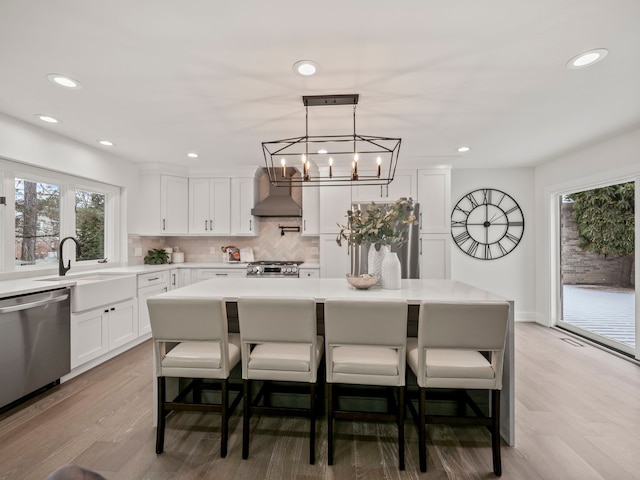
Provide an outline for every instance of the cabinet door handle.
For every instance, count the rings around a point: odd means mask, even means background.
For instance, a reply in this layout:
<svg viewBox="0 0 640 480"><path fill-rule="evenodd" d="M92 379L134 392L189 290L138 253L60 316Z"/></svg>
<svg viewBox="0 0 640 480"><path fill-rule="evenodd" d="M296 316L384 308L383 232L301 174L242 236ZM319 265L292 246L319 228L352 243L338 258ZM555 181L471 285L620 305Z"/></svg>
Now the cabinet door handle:
<svg viewBox="0 0 640 480"><path fill-rule="evenodd" d="M249 231L252 231L252 219L250 219L249 222Z"/></svg>
<svg viewBox="0 0 640 480"><path fill-rule="evenodd" d="M176 284L176 274L174 274L176 273L172 274L172 284L175 288Z"/></svg>
<svg viewBox="0 0 640 480"><path fill-rule="evenodd" d="M306 220L307 219L303 220L303 231L306 231Z"/></svg>
<svg viewBox="0 0 640 480"><path fill-rule="evenodd" d="M214 275L219 276L228 276L228 274L226 273L217 273Z"/></svg>
<svg viewBox="0 0 640 480"><path fill-rule="evenodd" d="M381 184L380 189L380 198L384 197L383 196L383 187Z"/></svg>
<svg viewBox="0 0 640 480"><path fill-rule="evenodd" d="M207 225L207 221L206 219L204 223L205 227L205 231L209 230L208 229Z"/></svg>
<svg viewBox="0 0 640 480"><path fill-rule="evenodd" d="M148 281L151 282L149 281L154 281L159 280L159 277L155 277L153 278L149 278Z"/></svg>
<svg viewBox="0 0 640 480"><path fill-rule="evenodd" d="M420 212L419 217L419 230L422 230L422 212Z"/></svg>
<svg viewBox="0 0 640 480"><path fill-rule="evenodd" d="M213 231L211 230L213 230L213 221L211 220L209 220L209 230Z"/></svg>
<svg viewBox="0 0 640 480"><path fill-rule="evenodd" d="M163 289L164 292L167 292L167 288L166 285Z"/></svg>
<svg viewBox="0 0 640 480"><path fill-rule="evenodd" d="M115 307L111 307L110 310L111 311L115 311Z"/></svg>
<svg viewBox="0 0 640 480"><path fill-rule="evenodd" d="M423 242L421 237L419 243L420 248L419 251L419 255L422 255L423 253Z"/></svg>
<svg viewBox="0 0 640 480"><path fill-rule="evenodd" d="M386 189L386 196L388 199L389 193L389 187L387 184Z"/></svg>
<svg viewBox="0 0 640 480"><path fill-rule="evenodd" d="M162 225L163 223L162 229L163 231L166 230L166 219L163 219L162 222L163 222Z"/></svg>

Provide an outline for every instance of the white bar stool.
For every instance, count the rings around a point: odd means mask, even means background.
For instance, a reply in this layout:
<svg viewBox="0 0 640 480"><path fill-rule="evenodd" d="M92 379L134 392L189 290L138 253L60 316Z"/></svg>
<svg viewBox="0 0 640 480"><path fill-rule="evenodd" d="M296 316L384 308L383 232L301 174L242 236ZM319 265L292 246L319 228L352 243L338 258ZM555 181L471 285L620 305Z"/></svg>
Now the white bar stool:
<svg viewBox="0 0 640 480"><path fill-rule="evenodd" d="M493 467L495 475L501 476L500 435L500 393L502 386L503 361L510 305L506 302L455 303L444 302L422 302L420 309L417 338L409 338L407 344L407 362L416 377L419 390L419 412L409 403L418 430L420 471L427 472L426 451L426 423L440 423L456 425L478 425L487 427L491 433L492 441ZM426 401L427 389L485 389L491 391L490 414L488 418L464 391L464 398L477 416L447 416L426 414Z"/></svg>
<svg viewBox="0 0 640 480"><path fill-rule="evenodd" d="M404 300L382 301L371 300L363 301L340 299L326 299L324 309L326 379L328 392L328 464L333 465L333 454L334 420L387 421L396 422L398 427L398 445L399 469L404 471L405 367L408 305ZM387 413L341 410L339 404L340 388L347 384L393 387L397 395L397 407L395 411L387 404ZM374 391L366 390L364 396L372 396ZM395 402L395 397L387 395L387 401L391 400ZM348 391L350 395L358 394L356 391Z"/></svg>
<svg viewBox="0 0 640 480"><path fill-rule="evenodd" d="M166 416L171 410L221 412L221 457L226 457L228 437L228 419L242 397L239 393L229 408L228 381L230 371L240 362L240 343L239 334L228 334L226 307L225 301L220 298L174 298L152 297L147 300L154 346L154 373L157 378L158 394L156 453L163 453ZM221 404L200 403L200 391L216 387L209 384L203 385L199 379L210 379L219 380L219 389L221 393ZM166 377L176 377L193 379L173 401L166 401ZM193 391L194 402L186 402L184 397ZM171 349L168 344L179 343Z"/></svg>
<svg viewBox="0 0 640 480"><path fill-rule="evenodd" d="M315 441L316 431L317 371L324 351L323 338L317 335L317 321L315 300L311 298L240 297L237 302L241 342L243 390L243 460L249 457L250 418L252 414L296 415L310 417L309 450L309 464L315 464ZM271 382L291 382L307 384L309 393L309 408L276 407L270 405L269 395L265 395L265 389L271 387ZM252 394L252 380L264 381L263 386L254 401Z"/></svg>

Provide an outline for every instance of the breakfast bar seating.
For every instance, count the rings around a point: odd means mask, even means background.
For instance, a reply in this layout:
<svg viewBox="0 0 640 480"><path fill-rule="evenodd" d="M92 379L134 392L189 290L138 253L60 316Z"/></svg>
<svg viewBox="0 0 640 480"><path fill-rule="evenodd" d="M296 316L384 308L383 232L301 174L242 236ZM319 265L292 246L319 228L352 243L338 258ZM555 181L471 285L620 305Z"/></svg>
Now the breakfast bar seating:
<svg viewBox="0 0 640 480"><path fill-rule="evenodd" d="M239 394L229 407L228 379L231 371L240 361L240 341L238 333L228 333L227 317L225 303L222 298L190 298L152 297L147 300L152 331L154 352L154 370L157 381L157 429L156 454L162 453L164 448L165 418L171 410L221 412L221 426L220 455L224 458L227 454L228 430L229 417L241 399ZM205 403L201 402L201 390L211 386L200 383L200 379L218 380L221 400L219 404ZM167 401L166 379L188 378L193 380L179 394L174 400ZM185 398L189 393L193 393L193 402L187 402Z"/></svg>
<svg viewBox="0 0 640 480"><path fill-rule="evenodd" d="M407 340L407 363L415 375L419 389L419 412L411 408L418 431L420 471L427 472L426 451L426 424L478 425L487 427L491 433L494 474L498 476L502 474L500 448L500 392L502 387L503 360L508 326L509 306L508 302L478 302L460 303L427 301L421 304L419 317L418 336ZM463 411L457 416L427 414L427 389L451 389L464 390L462 399L468 401L475 415L467 416ZM466 394L466 390L491 390L490 414L486 417L472 399Z"/></svg>
<svg viewBox="0 0 640 480"><path fill-rule="evenodd" d="M230 278L220 279L216 278L190 285L176 290L161 294L157 298L197 298L208 297L223 298L226 304L230 332L240 332L239 321L237 312L239 300L243 297L251 297L301 299L312 299L315 304L315 318L318 336L325 333L325 302L329 299L338 299L360 301L366 303L391 300L399 301L405 305L404 318L406 333L410 339L418 336L418 313L423 302L447 302L460 305L487 302L503 302L508 305L506 335L501 379L502 388L499 400L500 433L507 445L515 445L514 399L513 316L513 301L479 288L453 280L402 280L400 290L387 290L376 287L366 290L357 290L349 286L344 278L319 278L293 282L289 279L262 279ZM469 331L461 331L460 335L469 337Z"/></svg>
<svg viewBox="0 0 640 480"><path fill-rule="evenodd" d="M310 418L309 449L309 464L315 464L316 408L318 393L318 370L323 354L323 338L317 335L316 305L313 298L248 297L239 297L237 304L241 344L243 391L243 435L242 458L247 459L249 455L250 421L253 414L270 414L306 416ZM269 391L264 390L270 387L271 382L301 383L307 386L309 399L308 408L280 407L272 406L269 400ZM252 388L252 381L263 381L263 388L254 399Z"/></svg>
<svg viewBox="0 0 640 480"><path fill-rule="evenodd" d="M401 300L383 300L371 301L340 299L326 299L324 307L324 313L326 352L327 412L328 434L328 464L332 466L334 457L334 420L391 421L396 422L398 430L398 461L400 471L405 469L404 449L405 391L405 366L407 321L407 303ZM396 391L397 399L392 395L388 398L397 405L387 407L387 411L383 413L340 408L339 401L339 388L346 385L361 385L392 388ZM369 396L374 392L371 388L360 391L360 395ZM349 394L353 396L357 393L350 389Z"/></svg>

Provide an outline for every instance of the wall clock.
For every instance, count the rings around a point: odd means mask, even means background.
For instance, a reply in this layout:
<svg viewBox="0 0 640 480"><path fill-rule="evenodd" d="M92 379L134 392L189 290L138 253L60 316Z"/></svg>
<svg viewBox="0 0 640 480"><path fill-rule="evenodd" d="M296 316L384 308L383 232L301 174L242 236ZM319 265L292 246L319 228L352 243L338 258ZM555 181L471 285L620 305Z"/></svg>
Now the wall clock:
<svg viewBox="0 0 640 480"><path fill-rule="evenodd" d="M524 231L524 218L523 213L518 204L511 196L499 190L490 188L486 188L473 191L463 196L454 207L451 216L451 231L453 240L460 249L469 256L483 260L493 260L504 256L514 250L522 238Z"/></svg>

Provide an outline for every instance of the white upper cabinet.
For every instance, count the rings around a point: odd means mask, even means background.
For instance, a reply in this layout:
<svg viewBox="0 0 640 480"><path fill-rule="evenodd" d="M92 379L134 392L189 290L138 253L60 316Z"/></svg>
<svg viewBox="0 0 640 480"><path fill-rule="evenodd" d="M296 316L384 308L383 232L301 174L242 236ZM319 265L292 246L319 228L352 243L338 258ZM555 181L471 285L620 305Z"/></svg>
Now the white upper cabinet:
<svg viewBox="0 0 640 480"><path fill-rule="evenodd" d="M249 177L245 178L231 178L231 235L245 235L250 236L258 234L258 226L257 217L252 216L251 211L255 204L255 200L257 196L255 177Z"/></svg>
<svg viewBox="0 0 640 480"><path fill-rule="evenodd" d="M230 206L231 190L231 178L190 178L189 183L189 233L218 234L229 234L231 230L231 210Z"/></svg>
<svg viewBox="0 0 640 480"><path fill-rule="evenodd" d="M303 236L312 235L317 236L320 232L320 208L319 204L320 200L320 187L314 186L306 186L302 188L302 229L301 233Z"/></svg>
<svg viewBox="0 0 640 480"><path fill-rule="evenodd" d="M188 232L188 214L189 192L188 194L189 183L187 178L165 175L160 175L160 234L184 234Z"/></svg>
<svg viewBox="0 0 640 480"><path fill-rule="evenodd" d="M451 199L451 177L449 168L434 168L436 169L418 170L418 191L417 200L420 204L420 216L419 220L421 233L450 233Z"/></svg>
<svg viewBox="0 0 640 480"><path fill-rule="evenodd" d="M390 202L402 197L412 198L416 200L417 189L416 174L415 170L407 170L405 171L397 170L394 176L394 180L388 185L383 186L369 185L359 185L355 181L352 188L352 194L354 203L369 202Z"/></svg>

